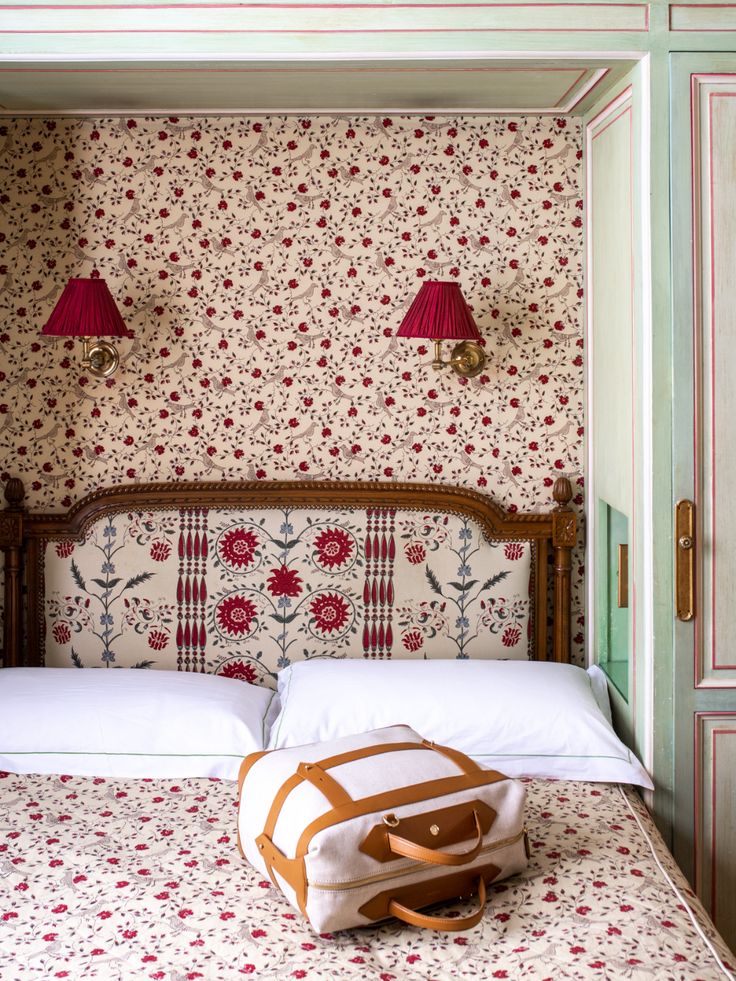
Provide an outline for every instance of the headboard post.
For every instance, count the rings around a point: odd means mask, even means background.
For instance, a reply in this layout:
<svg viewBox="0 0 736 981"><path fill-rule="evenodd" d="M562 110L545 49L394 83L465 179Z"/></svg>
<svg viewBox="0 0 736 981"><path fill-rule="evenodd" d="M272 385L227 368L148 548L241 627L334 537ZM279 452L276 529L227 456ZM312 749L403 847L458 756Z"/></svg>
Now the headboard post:
<svg viewBox="0 0 736 981"><path fill-rule="evenodd" d="M571 552L576 543L576 516L570 505L573 494L572 485L567 477L558 477L553 486L553 497L557 505L552 514L553 524L552 541L554 556L554 622L553 657L555 661L569 663L571 648L571 571L572 565Z"/></svg>
<svg viewBox="0 0 736 981"><path fill-rule="evenodd" d="M4 624L3 631L3 666L18 666L22 660L22 566L21 559L23 539L23 527L24 509L22 504L25 493L22 481L17 478L10 478L6 485L4 494L7 505L6 509L0 513L0 548L5 556Z"/></svg>

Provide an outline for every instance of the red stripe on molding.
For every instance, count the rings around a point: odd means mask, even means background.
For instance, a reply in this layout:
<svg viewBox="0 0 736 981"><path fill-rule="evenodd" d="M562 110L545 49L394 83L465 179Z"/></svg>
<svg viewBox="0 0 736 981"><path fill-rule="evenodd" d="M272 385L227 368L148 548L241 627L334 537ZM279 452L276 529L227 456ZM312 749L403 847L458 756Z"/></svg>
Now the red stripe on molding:
<svg viewBox="0 0 736 981"><path fill-rule="evenodd" d="M701 456L700 436L703 420L702 411L703 389L701 376L704 361L702 340L703 324L702 301L703 297L702 266L703 247L702 236L702 194L704 185L701 164L701 117L698 86L718 80L736 78L736 73L691 73L691 149L692 266L693 304L692 314L693 376L693 487L696 515L702 514L703 492L700 462ZM711 511L710 532L712 544L716 543L715 514L716 510L715 497L716 475L715 452L715 268L713 155L711 146L713 97L736 97L736 92L724 93L709 92L708 97L708 201L710 225L708 246L710 265L710 322L708 326L711 342L710 444L709 448L711 467ZM716 610L716 551L714 546L708 573L711 591L710 662L712 672L736 669L736 664L716 664L715 614ZM693 635L693 683L695 688L713 687L705 682L704 625L696 616L696 628ZM701 558L696 564L696 595L703 595L703 585L706 575L705 563Z"/></svg>
<svg viewBox="0 0 736 981"><path fill-rule="evenodd" d="M670 31L675 32L687 33L695 32L699 33L720 32L727 32L736 30L736 26L732 27L705 28L700 26L690 27L677 27L673 26L673 12L685 9L694 9L698 10L711 9L719 10L722 9L736 9L736 4L728 3L721 4L715 3L710 3L706 4L671 4L669 8L669 13L668 26Z"/></svg>
<svg viewBox="0 0 736 981"><path fill-rule="evenodd" d="M559 106L563 103L567 96L573 92L575 88L582 80L587 74L591 70L586 68L582 71L578 77L568 88L563 94L558 101L557 105Z"/></svg>
<svg viewBox="0 0 736 981"><path fill-rule="evenodd" d="M715 862L716 858L715 837L715 818L717 807L715 785L716 754L714 736L718 734L736 735L736 711L723 711L703 711L694 713L694 785L693 789L694 809L694 862L695 886L697 894L702 897L703 891L702 875L703 859L701 847L703 790L702 749L703 725L709 719L719 719L730 718L734 720L734 729L714 729L711 733L711 843L711 917L715 920Z"/></svg>
<svg viewBox="0 0 736 981"><path fill-rule="evenodd" d="M192 10L271 10L276 9L305 11L316 10L369 10L419 9L451 11L461 9L506 10L524 9L528 10L551 9L564 11L568 16L573 9L598 9L643 11L644 25L640 27L538 28L525 27L501 28L433 28L330 30L275 29L263 30L226 28L220 29L178 29L156 28L57 30L2 30L0 34L83 34L194 33L198 34L283 33L396 33L461 32L576 33L633 33L648 32L650 27L649 5L633 3L595 3L585 2L566 4L550 2L532 3L507 3L503 4L464 2L451 4L407 3L386 4L378 3L323 3L305 4L277 2L272 4L266 3L159 5L136 4L126 5L113 4L89 6L85 5L0 5L0 12L25 10L76 11L119 11L140 10L150 11L169 10L187 11Z"/></svg>
<svg viewBox="0 0 736 981"><path fill-rule="evenodd" d="M705 722L710 719L722 719L729 718L734 720L734 728L714 728L711 732L711 763L710 768L711 790L711 838L710 871L711 875L710 888L710 915L715 921L716 915L716 862L717 858L716 837L716 824L717 804L715 775L717 759L716 735L736 735L736 713L732 711L701 711L694 714L694 828L694 860L695 886L697 894L703 898L702 870L704 862L701 848L703 791L702 752L703 731Z"/></svg>
<svg viewBox="0 0 736 981"><path fill-rule="evenodd" d="M443 10L466 9L558 9L568 11L572 8L623 9L644 10L648 23L648 5L633 3L596 3L582 2L570 4L549 2L532 3L481 3L477 2L441 3L367 3L296 3L276 2L272 3L201 4L163 4L159 5L137 4L51 5L0 5L0 12L8 11L13 12L21 10L84 11L115 10L126 11L139 9L153 11L174 9L184 11L195 9L235 9L239 10L258 9L268 10L277 9L356 9L377 8L382 10L405 9L434 9Z"/></svg>
<svg viewBox="0 0 736 981"><path fill-rule="evenodd" d="M187 28L177 29L158 28L140 29L124 29L0 30L0 35L64 35L153 34L228 34L344 34L443 33L620 33L639 33L649 31L648 26L637 28L554 28L543 27L537 28L522 27L504 28L500 27L484 28L473 26L465 28L412 28L326 29L306 29L302 28L284 29L235 29L231 28L213 29Z"/></svg>
<svg viewBox="0 0 736 981"><path fill-rule="evenodd" d="M586 89L583 85L583 90L577 98L572 101L569 105L560 110L566 113L570 113L590 94L595 90L602 81L606 78L610 71L607 67L598 78Z"/></svg>
<svg viewBox="0 0 736 981"><path fill-rule="evenodd" d="M321 67L311 68L308 62L303 62L300 68L288 68L272 67L266 61L261 68L244 68L154 67L118 68L105 66L72 68L0 67L0 74L7 73L93 73L198 73L216 74L223 73L261 73L265 72L309 74L326 73L425 73L429 74L458 72L503 73L513 72L554 73L563 73L572 70L568 68L536 68L532 66L507 68L483 66L477 67L381 67ZM568 95L569 89L563 96Z"/></svg>
<svg viewBox="0 0 736 981"><path fill-rule="evenodd" d="M711 670L715 670L716 642L715 620L716 610L716 539L715 535L716 513L715 429L715 278L714 193L712 132L713 92L708 96L708 151L709 211L710 225L709 229L710 293L710 321L709 325L710 341L710 462L711 467L710 482L710 499L711 512L710 516L711 552L710 574L711 596Z"/></svg>
<svg viewBox="0 0 736 981"><path fill-rule="evenodd" d="M716 441L715 429L716 409L715 376L716 314L715 307L716 295L714 216L715 218L712 139L713 127L713 99L718 98L736 98L736 92L710 92L708 100L709 172L710 240L710 322L711 362L710 366L711 382L710 402L711 424L710 460L711 466L711 573L711 671L736 670L736 664L716 664L716 563L717 559L716 536Z"/></svg>
<svg viewBox="0 0 736 981"><path fill-rule="evenodd" d="M700 78L692 73L690 89L690 107L691 196L692 264L692 368L693 400L693 497L698 521L701 512L701 499L699 457L699 432L701 396L700 367L702 361L702 346L700 342L701 301L700 264L701 247L700 234L700 158L695 149L699 144L699 135L697 131L699 112L697 101L697 86ZM696 689L699 684L699 675L703 675L701 662L702 640L702 621L696 614L693 635L693 684ZM702 595L703 563L696 560L696 595Z"/></svg>
<svg viewBox="0 0 736 981"><path fill-rule="evenodd" d="M720 735L727 735L736 736L736 728L714 728L711 733L712 761L711 769L712 775L711 802L711 857L711 915L715 922L717 916L716 885L717 851L716 844L717 786L715 776L716 769L717 743L716 737Z"/></svg>
<svg viewBox="0 0 736 981"><path fill-rule="evenodd" d="M624 108L602 128L592 135L591 141L593 141L603 134L608 129L623 116L631 112L631 106L629 106Z"/></svg>
<svg viewBox="0 0 736 981"><path fill-rule="evenodd" d="M632 94L633 90L633 86L629 85L611 99L595 117L588 123L587 130L592 131L598 124L600 120L604 118L611 108L615 103L623 100ZM595 139L596 134L592 134L591 140Z"/></svg>

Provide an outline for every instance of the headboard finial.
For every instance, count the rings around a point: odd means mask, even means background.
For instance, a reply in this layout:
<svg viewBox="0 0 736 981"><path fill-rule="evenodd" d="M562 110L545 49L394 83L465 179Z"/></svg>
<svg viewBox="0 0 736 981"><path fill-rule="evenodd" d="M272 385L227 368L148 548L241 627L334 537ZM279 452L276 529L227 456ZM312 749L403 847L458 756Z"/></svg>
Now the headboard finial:
<svg viewBox="0 0 736 981"><path fill-rule="evenodd" d="M4 492L4 496L9 510L17 511L22 509L22 503L25 496L25 491L22 480L10 477L7 481Z"/></svg>
<svg viewBox="0 0 736 981"><path fill-rule="evenodd" d="M573 490L570 480L566 477L561 477L556 478L553 488L553 497L557 505L558 510L566 509L570 502L573 496Z"/></svg>

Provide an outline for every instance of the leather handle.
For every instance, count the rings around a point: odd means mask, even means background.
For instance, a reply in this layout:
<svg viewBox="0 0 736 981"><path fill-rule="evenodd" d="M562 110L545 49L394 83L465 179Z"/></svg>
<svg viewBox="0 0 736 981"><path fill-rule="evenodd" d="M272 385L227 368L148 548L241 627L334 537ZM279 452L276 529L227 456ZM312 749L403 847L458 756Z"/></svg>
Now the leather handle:
<svg viewBox="0 0 736 981"><path fill-rule="evenodd" d="M478 854L482 846L483 832L478 812L473 809L473 815L476 831L476 840L473 846L467 851L459 853L452 853L426 847L390 832L387 836L387 840L390 850L395 854L422 862L445 866L459 866L471 862Z"/></svg>
<svg viewBox="0 0 736 981"><path fill-rule="evenodd" d="M480 903L479 907L475 912L464 917L458 917L436 916L419 912L407 907L392 899L389 904L389 914L410 925L424 928L452 932L471 928L479 923L483 916L487 897L485 882L482 876L479 876L477 889Z"/></svg>

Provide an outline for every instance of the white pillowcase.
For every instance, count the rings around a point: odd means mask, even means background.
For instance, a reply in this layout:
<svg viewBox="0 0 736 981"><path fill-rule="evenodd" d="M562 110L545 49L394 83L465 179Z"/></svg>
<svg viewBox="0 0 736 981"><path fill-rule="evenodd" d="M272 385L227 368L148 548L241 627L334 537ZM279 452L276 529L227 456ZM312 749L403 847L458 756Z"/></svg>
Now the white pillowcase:
<svg viewBox="0 0 736 981"><path fill-rule="evenodd" d="M236 780L243 756L264 748L266 712L274 695L272 690L213 675L159 670L123 669L5 668L0 670L0 770L22 773L48 773L120 777L218 777Z"/></svg>
<svg viewBox="0 0 736 981"><path fill-rule="evenodd" d="M297 663L279 673L278 687L281 709L271 729L269 748L280 748L333 739L394 724L407 724L427 739L450 746L507 775L631 783L652 789L652 781L633 753L622 744L601 711L592 690L590 678L583 669L570 665L544 662L467 660L379 661L320 659Z"/></svg>

